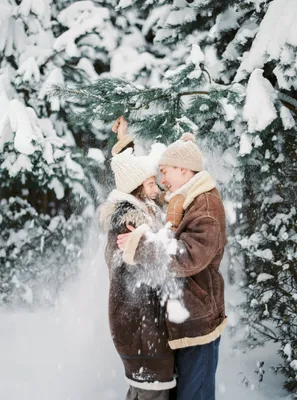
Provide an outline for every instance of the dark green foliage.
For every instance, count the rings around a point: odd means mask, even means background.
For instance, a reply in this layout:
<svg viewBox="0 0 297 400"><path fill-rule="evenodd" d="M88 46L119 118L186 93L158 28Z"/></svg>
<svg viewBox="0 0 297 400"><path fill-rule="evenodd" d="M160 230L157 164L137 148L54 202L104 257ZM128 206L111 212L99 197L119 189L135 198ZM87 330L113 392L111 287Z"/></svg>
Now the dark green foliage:
<svg viewBox="0 0 297 400"><path fill-rule="evenodd" d="M0 302L36 306L42 304L52 305L57 294L66 282L77 274L84 237L82 233L87 231L87 219L74 215L66 221L61 215L53 218L45 214L38 214L34 208L26 201L18 197L12 197L8 200L2 199L0 203L0 227L1 231L0 246Z"/></svg>

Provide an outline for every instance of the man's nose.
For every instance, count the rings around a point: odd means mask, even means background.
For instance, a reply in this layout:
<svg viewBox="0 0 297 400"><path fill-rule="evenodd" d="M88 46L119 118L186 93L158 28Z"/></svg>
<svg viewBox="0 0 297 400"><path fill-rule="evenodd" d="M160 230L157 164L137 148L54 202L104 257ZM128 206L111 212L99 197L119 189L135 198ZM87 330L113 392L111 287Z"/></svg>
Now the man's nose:
<svg viewBox="0 0 297 400"><path fill-rule="evenodd" d="M165 185L166 181L165 177L162 175L160 180L162 185Z"/></svg>

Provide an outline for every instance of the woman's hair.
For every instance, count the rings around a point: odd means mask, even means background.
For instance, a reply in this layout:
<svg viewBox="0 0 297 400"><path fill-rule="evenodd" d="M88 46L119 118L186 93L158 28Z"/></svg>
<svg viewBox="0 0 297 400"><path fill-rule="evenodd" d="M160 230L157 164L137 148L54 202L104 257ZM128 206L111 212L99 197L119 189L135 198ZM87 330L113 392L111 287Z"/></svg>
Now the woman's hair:
<svg viewBox="0 0 297 400"><path fill-rule="evenodd" d="M143 201L146 199L146 196L144 192L143 184L142 184L139 186L131 192L131 195L140 200Z"/></svg>

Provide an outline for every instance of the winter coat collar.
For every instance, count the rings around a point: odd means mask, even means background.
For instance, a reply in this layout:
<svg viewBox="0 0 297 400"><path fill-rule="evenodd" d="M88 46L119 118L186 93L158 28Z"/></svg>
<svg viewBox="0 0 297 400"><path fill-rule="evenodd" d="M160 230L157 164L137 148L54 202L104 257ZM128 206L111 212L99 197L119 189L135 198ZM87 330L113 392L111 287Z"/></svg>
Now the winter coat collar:
<svg viewBox="0 0 297 400"><path fill-rule="evenodd" d="M109 195L105 203L99 207L99 220L101 228L106 231L109 229L112 215L114 214L121 203L125 202L130 204L135 210L133 217L131 212L127 217L129 220L129 217L133 219L141 220L141 223L149 222L150 219L148 209L151 208L156 214L158 208L154 202L148 199L144 201L142 201L133 196L134 195L127 194L116 189L109 194Z"/></svg>
<svg viewBox="0 0 297 400"><path fill-rule="evenodd" d="M116 189L114 189L109 195L106 202L110 203L115 204L119 202L125 201L145 211L147 210L147 206L145 202L141 201L135 197L133 195L122 192Z"/></svg>
<svg viewBox="0 0 297 400"><path fill-rule="evenodd" d="M196 197L201 194L210 191L216 187L216 183L209 172L204 170L194 175L185 185L184 185L173 193L168 192L165 197L165 199L168 203L176 195L180 195L184 196L185 200L183 205L183 209L186 210Z"/></svg>

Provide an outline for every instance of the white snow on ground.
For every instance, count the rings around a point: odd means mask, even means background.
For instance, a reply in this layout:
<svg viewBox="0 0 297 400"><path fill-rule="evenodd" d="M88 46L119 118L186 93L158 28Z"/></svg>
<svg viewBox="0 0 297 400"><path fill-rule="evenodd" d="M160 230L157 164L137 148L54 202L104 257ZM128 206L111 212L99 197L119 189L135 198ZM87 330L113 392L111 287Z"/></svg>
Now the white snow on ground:
<svg viewBox="0 0 297 400"><path fill-rule="evenodd" d="M107 268L103 260L104 240L96 235L88 245L86 261L81 265L81 274L76 283L70 285L53 308L41 311L0 310L0 352L1 356L0 371L0 399L11 400L121 400L125 398L126 386L121 362L114 349L109 333L107 313L108 283ZM218 392L217 400L251 400L274 400L287 399L288 395L281 389L283 377L274 375L268 368L278 363L271 345L241 354L240 350L232 350L233 340L225 332L222 341L217 381ZM239 295L235 286L227 287L226 297L228 305L238 302ZM258 386L258 375L254 373L258 363L264 361L265 376L262 385ZM230 311L230 324L236 324L236 319ZM250 382L248 387L241 381Z"/></svg>
<svg viewBox="0 0 297 400"><path fill-rule="evenodd" d="M108 286L108 275L107 268L103 260L102 245L98 247L98 239L93 241L86 260L81 267L82 271L79 280L71 285L52 309L32 312L5 310L0 310L0 352L1 356L0 371L0 399L7 400L114 400L122 399L126 388L123 376L123 369L112 343L109 332L107 314ZM99 252L92 251L97 247Z"/></svg>

